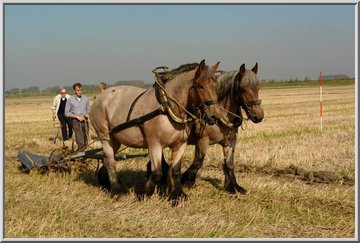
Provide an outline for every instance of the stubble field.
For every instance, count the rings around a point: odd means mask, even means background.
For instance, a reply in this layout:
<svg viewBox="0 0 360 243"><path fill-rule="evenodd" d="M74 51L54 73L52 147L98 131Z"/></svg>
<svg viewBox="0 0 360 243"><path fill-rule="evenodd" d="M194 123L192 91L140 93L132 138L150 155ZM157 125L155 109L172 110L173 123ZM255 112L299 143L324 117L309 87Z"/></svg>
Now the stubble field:
<svg viewBox="0 0 360 243"><path fill-rule="evenodd" d="M89 171L69 174L53 173L45 176L36 171L26 174L19 171L16 156L21 149L40 155L49 155L51 150L60 147L60 142L54 144L51 139L56 133L51 117L51 105L53 97L5 99L5 158L4 162L5 182L5 238L12 238L351 238L355 237L355 85L324 86L324 128L320 132L319 107L319 90L318 86L264 88L259 92L266 118L257 125L248 120L239 130L235 156L235 170L238 183L248 190L248 195L229 195L223 189L222 150L219 145L211 146L197 180L197 187L186 191L190 199L173 208L164 198L156 195L144 201L138 201L133 191L117 200L111 199L109 195L99 188L95 174L96 161L90 161ZM118 162L119 174L130 188L145 176L147 157L139 157ZM189 145L183 159L183 172L193 160L194 147ZM132 154L146 153L147 151L127 148L121 153Z"/></svg>

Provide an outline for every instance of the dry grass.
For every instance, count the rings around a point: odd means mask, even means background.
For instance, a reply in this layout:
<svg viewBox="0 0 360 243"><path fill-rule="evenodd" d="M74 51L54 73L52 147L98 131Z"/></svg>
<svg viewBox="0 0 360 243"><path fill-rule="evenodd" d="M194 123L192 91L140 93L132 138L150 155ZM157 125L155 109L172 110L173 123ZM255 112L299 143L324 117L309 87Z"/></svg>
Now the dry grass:
<svg viewBox="0 0 360 243"><path fill-rule="evenodd" d="M338 183L322 184L317 183L311 184L292 178L254 173L239 173L239 164L258 166L268 165L278 168L284 168L292 164L311 171L327 170L337 175L355 177L355 87L351 86L324 87L324 130L320 132L319 117L318 88L263 89L260 94L265 112L265 118L261 124L254 124L249 121L239 133L235 160L238 182L249 191L249 195L230 195L222 190L223 182L221 146L216 145L211 147L199 175L196 189L186 191L190 199L176 207L171 207L166 200L158 196L154 196L143 202L137 201L133 192L121 198L117 201L110 199L109 195L99 189L94 171L66 175L58 174L42 175L35 171L25 174L19 172L16 156L20 148L34 153L48 155L53 148L59 147L59 143L55 145L49 139L57 131L52 125L50 106L53 97L17 99L5 99L5 238L205 238L353 238L355 233L355 186L342 185ZM145 175L146 158L137 158L119 163L120 174L130 188ZM184 168L189 166L193 157L193 146L189 146L184 157ZM137 149L126 149L127 154L140 153ZM95 168L97 162L93 161L91 168Z"/></svg>

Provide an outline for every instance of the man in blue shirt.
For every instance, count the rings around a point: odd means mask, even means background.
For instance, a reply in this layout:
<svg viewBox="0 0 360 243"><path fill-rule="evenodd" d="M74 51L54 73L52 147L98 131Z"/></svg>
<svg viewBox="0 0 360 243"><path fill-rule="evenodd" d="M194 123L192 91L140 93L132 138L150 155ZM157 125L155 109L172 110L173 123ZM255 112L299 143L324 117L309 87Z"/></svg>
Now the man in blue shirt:
<svg viewBox="0 0 360 243"><path fill-rule="evenodd" d="M83 87L81 83L76 83L73 85L74 95L70 97L66 103L65 110L65 116L71 118L74 131L75 135L76 142L78 146L78 150L82 148L87 145L88 141L87 135L88 125L87 120L89 116L90 104L88 98L84 95L82 95Z"/></svg>

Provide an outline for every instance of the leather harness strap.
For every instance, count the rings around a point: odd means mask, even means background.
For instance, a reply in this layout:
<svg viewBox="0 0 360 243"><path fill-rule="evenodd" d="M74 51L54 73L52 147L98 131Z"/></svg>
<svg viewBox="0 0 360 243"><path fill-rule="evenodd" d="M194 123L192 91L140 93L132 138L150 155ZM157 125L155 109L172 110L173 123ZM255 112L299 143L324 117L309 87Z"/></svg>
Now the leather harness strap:
<svg viewBox="0 0 360 243"><path fill-rule="evenodd" d="M147 114L137 118L130 120L115 127L111 129L110 133L116 133L131 127L137 125L141 124L163 113L163 111L159 108Z"/></svg>
<svg viewBox="0 0 360 243"><path fill-rule="evenodd" d="M149 90L146 90L144 91L139 95L135 98L130 107L127 118L126 117L126 121L129 121L130 119L131 114L136 102L137 102L140 97L146 92Z"/></svg>

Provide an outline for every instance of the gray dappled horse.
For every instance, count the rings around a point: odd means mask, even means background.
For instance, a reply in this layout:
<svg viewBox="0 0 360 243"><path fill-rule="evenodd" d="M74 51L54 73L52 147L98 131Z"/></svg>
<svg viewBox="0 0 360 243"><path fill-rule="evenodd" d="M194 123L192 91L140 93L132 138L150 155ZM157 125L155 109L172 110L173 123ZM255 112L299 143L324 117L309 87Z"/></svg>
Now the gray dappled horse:
<svg viewBox="0 0 360 243"><path fill-rule="evenodd" d="M184 152L193 122L183 123L176 123L168 114L162 113L142 123L119 131L113 128L135 118L141 117L154 111L160 109L155 87L146 90L139 87L119 86L109 88L99 95L91 107L90 120L101 141L105 156L104 165L109 178L112 196L122 193L127 192L124 184L117 178L116 163L114 156L122 144L129 147L138 148L148 148L151 165L151 174L143 186L136 188L136 193L142 197L152 195L156 186L163 176L161 168L162 150L168 146L172 152L169 180L169 199L177 199L185 195L183 191L180 179L181 171L181 158ZM200 64L184 66L169 72L174 75L163 83L167 96L176 99L177 105L170 101L174 110L181 118L186 119L188 114L181 107L188 109L194 106L196 107L207 102L212 105L207 106L211 114L218 116L220 112L217 101L216 86L217 88L215 73L219 63L209 68L205 64L203 59Z"/></svg>
<svg viewBox="0 0 360 243"><path fill-rule="evenodd" d="M239 116L241 117L241 108L244 109L248 117L255 123L260 123L265 115L261 106L261 101L258 96L260 86L260 82L257 77L258 65L257 62L251 70L246 69L243 63L240 68L241 69L222 73L217 79L217 90L219 105L223 107L220 122L218 125L202 127L202 123L196 122L187 143L195 145L195 157L193 163L183 174L181 180L184 186L191 187L195 186L197 171L201 168L209 145L218 144L222 145L224 159L223 168L225 179L225 190L232 194L238 192L245 194L246 190L237 183L234 171L234 153L237 137L238 128L241 124L242 120ZM236 116L230 113L234 113Z"/></svg>

